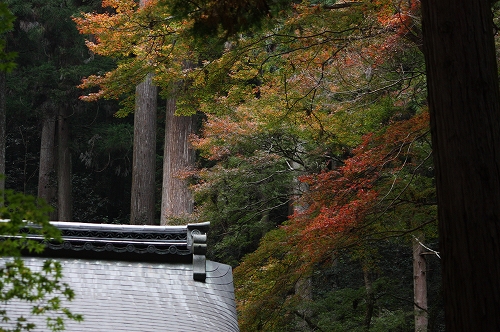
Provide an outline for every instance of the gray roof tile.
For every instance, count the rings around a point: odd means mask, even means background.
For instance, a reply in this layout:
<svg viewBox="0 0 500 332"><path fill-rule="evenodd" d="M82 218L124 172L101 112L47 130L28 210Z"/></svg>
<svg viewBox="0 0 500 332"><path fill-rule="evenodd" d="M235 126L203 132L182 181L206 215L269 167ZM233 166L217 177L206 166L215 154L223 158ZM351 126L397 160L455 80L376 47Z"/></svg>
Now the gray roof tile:
<svg viewBox="0 0 500 332"><path fill-rule="evenodd" d="M69 321L67 325L67 331L123 332L146 331L212 331L229 332L238 331L231 270L230 266L207 260L207 278L205 283L192 280L192 267L188 264L148 263L70 259L59 259L63 266L64 281L68 282L76 294L75 300L66 304L73 312L83 314L85 320L80 323ZM10 302L5 309L15 317L22 313L26 317L30 316L26 303ZM24 261L29 267L40 268L43 258L29 257ZM45 331L43 321L35 317L34 320L40 328L35 331Z"/></svg>
<svg viewBox="0 0 500 332"><path fill-rule="evenodd" d="M231 266L206 260L206 278L201 282L193 279L193 260L173 259L179 252L173 255L165 254L159 250L153 250L134 256L135 261L128 261L131 253L121 249L112 256L103 251L97 252L103 245L94 245L105 238L104 233L113 235L114 248L125 248L132 240L135 248L142 248L141 235L147 235L147 245L151 244L151 234L161 233L176 234L191 231L195 226L182 227L128 226L96 225L57 223L71 237L64 237L65 241L78 244L79 234L85 237L85 242L94 244L83 250L81 245L75 250L76 246L57 247L50 256L62 263L64 279L76 293L75 300L63 304L74 312L84 315L84 321L80 323L71 321L66 322L66 331L77 332L85 331L100 332L143 332L152 331L185 332L196 331L233 332L238 331ZM5 309L14 317L21 315L29 316L30 306L26 303L12 301L0 308ZM35 269L39 269L45 257L25 257L25 264ZM34 317L33 321L37 323L37 331L47 331L42 317ZM162 234L154 239L156 248L162 248ZM190 249L189 234L185 237L181 234L180 238L185 238L187 248ZM170 235L164 239L170 245L173 241ZM154 255L162 257L151 260L145 259ZM98 241L90 236L99 233ZM81 254L89 251L88 258ZM4 323L0 323L0 327L7 327ZM175 245L183 247L179 241ZM72 257L71 252L79 254ZM188 257L183 251L182 257ZM137 257L145 258L138 261Z"/></svg>

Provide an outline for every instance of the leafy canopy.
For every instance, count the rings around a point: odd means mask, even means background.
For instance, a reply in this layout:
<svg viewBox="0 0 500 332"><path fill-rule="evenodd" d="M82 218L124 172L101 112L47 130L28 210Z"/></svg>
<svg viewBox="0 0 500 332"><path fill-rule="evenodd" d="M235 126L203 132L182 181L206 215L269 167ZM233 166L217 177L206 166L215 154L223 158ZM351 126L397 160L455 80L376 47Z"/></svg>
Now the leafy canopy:
<svg viewBox="0 0 500 332"><path fill-rule="evenodd" d="M16 56L16 52L8 52L6 49L6 41L5 34L13 29L13 24L15 17L11 12L8 7L4 2L0 2L0 71L5 71L9 72L15 68L14 60Z"/></svg>

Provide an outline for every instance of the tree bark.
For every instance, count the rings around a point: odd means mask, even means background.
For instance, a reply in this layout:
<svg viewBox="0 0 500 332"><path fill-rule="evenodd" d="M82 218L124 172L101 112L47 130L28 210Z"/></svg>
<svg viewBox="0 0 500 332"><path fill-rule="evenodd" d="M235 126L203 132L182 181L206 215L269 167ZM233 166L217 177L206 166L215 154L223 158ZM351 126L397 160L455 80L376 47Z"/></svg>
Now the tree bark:
<svg viewBox="0 0 500 332"><path fill-rule="evenodd" d="M3 191L5 190L5 180L6 168L5 164L6 154L6 73L2 71L0 74L0 195L4 196L3 195ZM3 205L3 199L0 199L0 205Z"/></svg>
<svg viewBox="0 0 500 332"><path fill-rule="evenodd" d="M418 235L418 241L416 237L412 240L413 254L413 267L414 289L414 303L415 327L414 332L427 332L428 325L427 302L427 280L426 276L427 270L425 254L423 256L424 249L419 240L424 242L424 235L422 233Z"/></svg>
<svg viewBox="0 0 500 332"><path fill-rule="evenodd" d="M424 48L427 68L428 94L437 189L440 247L443 277L446 329L450 331L500 331L500 237L500 104L497 67L493 34L492 14L489 0L422 0Z"/></svg>
<svg viewBox="0 0 500 332"><path fill-rule="evenodd" d="M152 81L153 74L148 74L143 82L136 86L136 106L134 116L134 132L133 153L132 176L131 201L131 213L130 224L138 224L150 225L154 224L155 202L155 175L156 153L156 119L157 97L157 88Z"/></svg>
<svg viewBox="0 0 500 332"><path fill-rule="evenodd" d="M375 305L375 296L374 292L369 268L363 265L363 274L365 286L366 294L366 305L364 321L363 320L364 329L368 332L370 329L372 319Z"/></svg>
<svg viewBox="0 0 500 332"><path fill-rule="evenodd" d="M53 110L47 110L43 120L41 138L41 142L39 162L38 193L38 197L44 199L49 204L53 206L55 210L50 217L52 219L57 218L57 210L55 205L57 189L55 185L56 184L54 164L55 156L55 141L56 117Z"/></svg>
<svg viewBox="0 0 500 332"><path fill-rule="evenodd" d="M312 302L313 298L312 289L312 277L305 277L298 280L295 285L295 293L298 297L302 305ZM312 310L311 310L306 307L304 307L295 311L299 318L295 324L295 328L300 331L312 331L310 318L312 314Z"/></svg>
<svg viewBox="0 0 500 332"><path fill-rule="evenodd" d="M69 133L68 114L66 107L60 109L58 120L58 129L57 133L58 141L58 156L57 160L58 164L57 169L57 201L58 221L72 221L72 195L71 172L71 158L69 142L70 137Z"/></svg>
<svg viewBox="0 0 500 332"><path fill-rule="evenodd" d="M296 174L293 179L292 189L289 207L289 214L292 215L296 213L301 213L307 210L308 206L301 198L304 193L308 190L308 186L299 180L298 174L304 171L303 166L294 161L290 161L289 165ZM299 298L301 303L311 302L313 299L313 290L312 275L304 275L295 283L295 293ZM305 309L298 310L297 313L301 320L297 321L296 328L301 331L312 331L310 319L312 315L312 310ZM300 145L297 149L301 150Z"/></svg>
<svg viewBox="0 0 500 332"><path fill-rule="evenodd" d="M181 172L193 167L195 160L195 152L190 145L189 140L189 135L195 132L196 116L181 116L175 115L176 106L176 102L174 98L167 100L166 115L163 172L162 199L161 210L161 225L167 225L172 219L185 217L192 213L194 202L192 193L188 187L187 180L180 178Z"/></svg>

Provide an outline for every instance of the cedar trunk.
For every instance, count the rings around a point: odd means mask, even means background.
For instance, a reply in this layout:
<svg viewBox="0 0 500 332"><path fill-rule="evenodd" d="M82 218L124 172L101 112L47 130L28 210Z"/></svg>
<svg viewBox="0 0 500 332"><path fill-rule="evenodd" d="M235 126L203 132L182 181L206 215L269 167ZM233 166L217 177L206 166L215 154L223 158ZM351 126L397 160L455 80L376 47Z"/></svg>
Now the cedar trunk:
<svg viewBox="0 0 500 332"><path fill-rule="evenodd" d="M60 109L58 120L58 128L57 135L58 139L57 180L58 187L57 192L57 201L58 221L72 221L72 196L71 173L71 159L69 141L70 137L69 132L68 113L65 107Z"/></svg>
<svg viewBox="0 0 500 332"><path fill-rule="evenodd" d="M143 225L150 225L154 224L155 201L155 170L156 148L156 119L157 97L157 88L152 81L152 74L148 74L143 82L136 86L136 106L134 114L134 131L133 154L132 177L131 200L131 213L130 224Z"/></svg>
<svg viewBox="0 0 500 332"><path fill-rule="evenodd" d="M442 264L446 325L447 331L500 331L500 139L500 105L497 66L495 56L492 17L489 0L422 0L424 48L427 68L428 91L438 202L439 233Z"/></svg>
<svg viewBox="0 0 500 332"><path fill-rule="evenodd" d="M5 178L4 178L6 170L5 164L6 152L5 153L6 147L6 72L0 72L0 194L3 198L3 192L5 188ZM0 199L0 204L3 204L3 199Z"/></svg>
<svg viewBox="0 0 500 332"><path fill-rule="evenodd" d="M189 142L189 136L195 131L195 116L181 116L175 115L176 105L175 99L167 99L164 154L163 169L162 201L161 208L161 225L167 225L171 219L186 217L193 212L193 196L189 188L186 180L182 178L182 172L187 170L193 167L195 159L195 153Z"/></svg>
<svg viewBox="0 0 500 332"><path fill-rule="evenodd" d="M56 116L52 110L47 110L43 120L40 151L38 186L38 197L43 199L51 205L55 205L57 189L55 185L56 183L54 167L55 153L55 142ZM57 214L51 214L51 219L56 218Z"/></svg>

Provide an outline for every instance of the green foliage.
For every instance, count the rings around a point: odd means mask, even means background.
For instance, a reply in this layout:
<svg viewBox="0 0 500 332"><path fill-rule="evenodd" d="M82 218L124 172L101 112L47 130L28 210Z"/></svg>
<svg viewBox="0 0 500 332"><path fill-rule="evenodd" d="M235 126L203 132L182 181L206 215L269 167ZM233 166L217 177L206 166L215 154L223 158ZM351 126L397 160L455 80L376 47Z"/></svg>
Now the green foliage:
<svg viewBox="0 0 500 332"><path fill-rule="evenodd" d="M366 282L360 260L353 256L351 250L339 250L333 262L322 266L317 266L312 276L314 288L314 301L307 304L310 311L310 319L323 331L366 331L367 295ZM397 241L380 241L372 246L378 251L377 257L372 257L373 266L368 275L373 293L373 311L369 331L413 331L412 305L412 294L410 285L412 284L411 268L411 252L408 247Z"/></svg>
<svg viewBox="0 0 500 332"><path fill-rule="evenodd" d="M209 249L209 255L220 261L236 266L244 255L256 249L260 239L265 233L279 225L287 217L290 188L293 174L289 171L285 160L274 156L270 156L259 151L254 153L246 157L242 155L228 158L225 164L201 171L198 175L201 182L195 188L195 198L199 205L198 212L202 219L211 221L211 233Z"/></svg>
<svg viewBox="0 0 500 332"><path fill-rule="evenodd" d="M36 315L46 316L46 326L49 331L64 331L64 320L69 319L80 321L84 318L80 315L74 314L66 308L62 306L61 298L70 301L74 299L74 293L68 284L61 282L62 274L62 267L60 263L55 261L49 260L45 261L40 271L33 270L33 268L26 266L21 258L17 257L10 261L6 261L4 267L0 268L0 302L4 304L4 309L0 309L0 314L2 322L7 325L16 325L10 329L0 328L1 331L6 332L29 331L35 329L36 325L22 316L18 317L10 317L8 309L10 305L19 305L19 301L34 303L32 307L31 314Z"/></svg>
<svg viewBox="0 0 500 332"><path fill-rule="evenodd" d="M131 151L127 150L128 129L124 127L131 119L117 119L113 116L119 105L113 101L102 101L94 103L86 103L78 99L81 93L77 86L83 77L95 73L108 71L116 65L115 60L90 53L85 44L84 36L79 34L71 17L81 11L101 11L101 0L71 1L47 0L33 0L19 1L7 0L9 7L16 17L12 31L7 34L8 49L18 52L16 68L6 76L7 138L6 187L28 194L37 194L37 186L42 120L47 116L56 116L62 110L67 110L67 120L71 141L74 217L80 220L87 218L98 221L104 218L115 220L130 203L130 197L123 198L129 191L121 184L129 182L128 175L131 162ZM91 145L94 135L101 135L97 145ZM113 140L106 140L111 131ZM115 130L105 128L116 124ZM78 158L90 153L90 158ZM123 130L122 141L118 135ZM57 180L54 171L53 184ZM115 172L120 174L116 179Z"/></svg>
<svg viewBox="0 0 500 332"><path fill-rule="evenodd" d="M33 234L56 240L60 239L59 231L48 222L48 215L52 208L48 205L32 196L28 196L11 190L6 190L1 200L0 213L1 218L9 221L0 223L0 234L6 237L0 244L0 256L20 256L23 250L40 253L44 248L44 244L36 241L27 240L27 234ZM17 238L21 235L21 239Z"/></svg>
<svg viewBox="0 0 500 332"><path fill-rule="evenodd" d="M265 19L272 15L276 15L285 9L289 9L291 0L273 0L269 1L263 0L224 1L204 0L197 2L187 2L176 0L163 0L159 2L165 4L172 10L172 14L184 18L189 18L194 21L191 33L196 37L201 38L217 34L232 35L238 32L247 31L253 28L260 26Z"/></svg>
<svg viewBox="0 0 500 332"><path fill-rule="evenodd" d="M0 71L11 71L15 68L15 64L13 61L17 54L14 52L8 52L6 49L6 41L5 34L13 29L13 24L15 17L11 12L8 7L6 3L0 1Z"/></svg>
<svg viewBox="0 0 500 332"><path fill-rule="evenodd" d="M51 241L57 241L61 239L59 230L50 224L48 217L51 207L34 197L8 190L3 193L0 209L0 216L3 220L0 224L0 233L2 237L0 244L0 255L2 259L2 264L0 268L0 319L2 323L0 331L7 332L29 331L35 329L35 324L23 316L13 317L9 310L9 305L20 305L23 301L31 306L31 314L45 317L47 331L64 331L64 320L68 319L80 321L84 318L80 315L72 313L68 308L64 307L63 300L70 301L74 299L74 293L68 284L62 282L62 267L60 263L52 260L46 260L40 267L28 267L20 256L24 253L41 253L46 245L40 240ZM33 239L33 235L39 239Z"/></svg>
<svg viewBox="0 0 500 332"><path fill-rule="evenodd" d="M240 265L234 270L236 298L238 303L240 331L293 331L295 320L294 310L300 302L294 295L295 284L303 275L307 275L307 271L300 270L300 261L302 257L294 250L294 242L281 227L270 231L263 237L257 250L247 255Z"/></svg>
<svg viewBox="0 0 500 332"><path fill-rule="evenodd" d="M297 311L308 311L308 325L314 325L325 331L362 330L366 329L366 305L362 305L367 285L335 285L335 292L316 293L312 302L304 303L294 288L298 279L324 273L326 264L343 249L349 253L349 259L360 262L373 278L372 286L376 300L371 318L370 331L410 330L411 305L402 311L404 304L399 301L391 301L391 296L404 299L410 304L411 278L407 280L408 284L396 289L390 289L388 280L396 280L400 274L411 275L411 268L406 264L406 270L385 276L391 267L383 264L380 259L392 256L386 251L380 252L381 244L396 247L409 244L411 238L407 235L417 229L426 233L427 238L435 238L436 203L427 127L427 115L425 112L408 120L397 120L393 117L387 127L382 127L378 135L367 135L349 158L345 159L342 166L303 178L310 188L305 194L306 212L298 212L285 226L286 244L273 242L275 237L265 236L256 251L244 258L243 262L235 271L236 282L242 284L237 293L244 298L239 306L244 331L280 331L282 317L294 316ZM358 299L357 310L351 309L354 298ZM267 292L263 291L272 280L276 282ZM292 255L296 260L287 260L287 255ZM407 252L406 263L412 262ZM265 303L266 308L260 307L258 303ZM263 322L260 326L251 322ZM288 250L286 255L282 255L283 250ZM364 278L357 275L360 282Z"/></svg>
<svg viewBox="0 0 500 332"><path fill-rule="evenodd" d="M318 314L314 318L317 326L323 331L354 331L359 332L366 331L364 324L366 305L365 297L367 292L364 286L356 289L348 288L344 288L328 293L325 297L317 299L313 304L309 304L308 308ZM411 321L412 317L411 307L407 306L406 311L402 309L401 303L393 303L392 309L378 307L382 303L376 303L377 307L370 327L370 331L381 332L412 331ZM379 279L373 285L377 290L376 297L380 296L385 290L383 286L390 285L386 279Z"/></svg>
<svg viewBox="0 0 500 332"><path fill-rule="evenodd" d="M83 151L80 155L80 160L84 163L86 167L98 170L102 170L106 168L110 168L118 175L128 175L130 172L130 166L128 162L131 157L133 141L133 127L131 124L122 122L123 123L105 123L95 126L89 134L89 138L85 147L81 147Z"/></svg>

